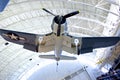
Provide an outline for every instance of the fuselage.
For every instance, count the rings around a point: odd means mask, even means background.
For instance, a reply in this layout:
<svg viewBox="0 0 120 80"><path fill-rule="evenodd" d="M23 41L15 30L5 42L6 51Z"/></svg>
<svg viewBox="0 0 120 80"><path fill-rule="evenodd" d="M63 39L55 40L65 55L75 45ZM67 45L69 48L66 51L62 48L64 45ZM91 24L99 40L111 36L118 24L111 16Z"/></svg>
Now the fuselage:
<svg viewBox="0 0 120 80"><path fill-rule="evenodd" d="M55 35L55 48L54 52L55 56L55 58L58 62L60 59L60 58L62 51L63 39L63 35L65 35L67 31L67 26L66 19L62 19L64 18L61 16L56 16L53 20L53 22L51 26L52 30ZM60 22L59 23L59 21L60 21Z"/></svg>
<svg viewBox="0 0 120 80"><path fill-rule="evenodd" d="M65 15L59 16L61 15L56 15L51 12L48 10L44 8L43 9L43 10L52 15L55 16L53 20L52 26L51 27L53 31L53 35L54 33L56 37L55 38L55 57L58 62L60 60L60 56L62 52L62 49L63 45L62 47L63 43L63 35L66 35L67 33L67 26L66 19L79 13L79 11L75 11L67 14Z"/></svg>

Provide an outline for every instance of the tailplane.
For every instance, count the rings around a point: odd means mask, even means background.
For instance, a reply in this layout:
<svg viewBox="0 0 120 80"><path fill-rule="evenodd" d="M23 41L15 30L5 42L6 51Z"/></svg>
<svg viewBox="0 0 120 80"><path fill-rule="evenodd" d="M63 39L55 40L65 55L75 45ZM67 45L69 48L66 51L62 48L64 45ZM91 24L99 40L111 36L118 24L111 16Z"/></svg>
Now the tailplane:
<svg viewBox="0 0 120 80"><path fill-rule="evenodd" d="M60 60L76 60L78 58L74 57L61 55ZM39 55L40 58L49 59L56 59L55 56L56 55Z"/></svg>

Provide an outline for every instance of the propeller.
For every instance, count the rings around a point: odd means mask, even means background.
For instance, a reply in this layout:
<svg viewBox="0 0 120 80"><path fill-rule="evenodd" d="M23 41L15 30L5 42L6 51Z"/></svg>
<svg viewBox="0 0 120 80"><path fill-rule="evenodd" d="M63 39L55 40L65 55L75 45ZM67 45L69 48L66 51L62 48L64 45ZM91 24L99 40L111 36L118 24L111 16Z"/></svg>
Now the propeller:
<svg viewBox="0 0 120 80"><path fill-rule="evenodd" d="M79 11L76 11L69 13L63 16L64 18L68 18L77 14L79 14Z"/></svg>
<svg viewBox="0 0 120 80"><path fill-rule="evenodd" d="M43 10L52 15L55 16L54 19L54 20L58 25L57 36L60 36L61 29L59 28L61 28L61 24L65 23L66 22L66 18L68 18L75 15L79 13L79 11L75 11L67 14L65 15L56 15L51 12L48 10L44 8L43 9Z"/></svg>
<svg viewBox="0 0 120 80"><path fill-rule="evenodd" d="M56 16L56 15L44 8L43 9L43 10L50 14L54 16Z"/></svg>
<svg viewBox="0 0 120 80"><path fill-rule="evenodd" d="M69 13L61 17L65 18L68 18L75 15L79 13L79 11L75 11L70 13ZM48 10L44 8L43 9L43 10L50 14L54 16L58 16L54 14Z"/></svg>

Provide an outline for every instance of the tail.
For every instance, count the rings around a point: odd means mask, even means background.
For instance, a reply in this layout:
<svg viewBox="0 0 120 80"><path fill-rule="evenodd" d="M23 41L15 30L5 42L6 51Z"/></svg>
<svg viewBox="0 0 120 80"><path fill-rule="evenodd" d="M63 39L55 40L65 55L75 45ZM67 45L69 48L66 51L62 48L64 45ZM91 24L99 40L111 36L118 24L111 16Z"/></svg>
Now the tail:
<svg viewBox="0 0 120 80"><path fill-rule="evenodd" d="M66 56L61 55L61 60L76 60L77 58L76 57Z"/></svg>
<svg viewBox="0 0 120 80"><path fill-rule="evenodd" d="M56 60L58 59L54 56L56 55L39 55L40 58L49 59L53 59L57 61L56 64L57 65L56 68L56 72L58 72L58 65L59 65L58 61L61 60L76 60L78 58L74 57L66 56L61 55L59 59L58 57L59 60Z"/></svg>
<svg viewBox="0 0 120 80"><path fill-rule="evenodd" d="M60 58L60 60L76 60L78 58L74 57L61 55ZM51 59L55 59L56 61L55 55L39 55L40 58Z"/></svg>

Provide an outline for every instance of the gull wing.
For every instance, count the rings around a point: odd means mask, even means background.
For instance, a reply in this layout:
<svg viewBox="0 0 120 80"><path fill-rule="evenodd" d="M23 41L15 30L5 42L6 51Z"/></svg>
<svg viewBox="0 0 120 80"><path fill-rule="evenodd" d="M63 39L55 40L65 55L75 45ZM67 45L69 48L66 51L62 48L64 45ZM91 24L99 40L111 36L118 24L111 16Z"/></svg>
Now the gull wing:
<svg viewBox="0 0 120 80"><path fill-rule="evenodd" d="M42 44L45 42L47 43L49 42L46 42L47 38L50 38L48 37L52 35L50 34L42 35L27 33L14 31L8 30L0 29L0 35L6 40L10 42L12 42L18 44L23 45L25 49L26 49L37 52L41 52L39 48L40 48L41 44L43 46L47 46ZM47 48L49 46L48 44ZM45 50L48 51L50 50Z"/></svg>
<svg viewBox="0 0 120 80"><path fill-rule="evenodd" d="M64 39L65 40L64 43L66 47L64 48L66 52L67 51L71 51L69 50L73 51L71 50L77 50L77 51L78 56L81 52L81 54L84 53L92 52L92 50L96 48L100 48L107 47L115 45L119 40L120 42L120 37L76 37L68 35L69 36L65 36ZM78 39L79 41L77 48L75 44L75 39Z"/></svg>

